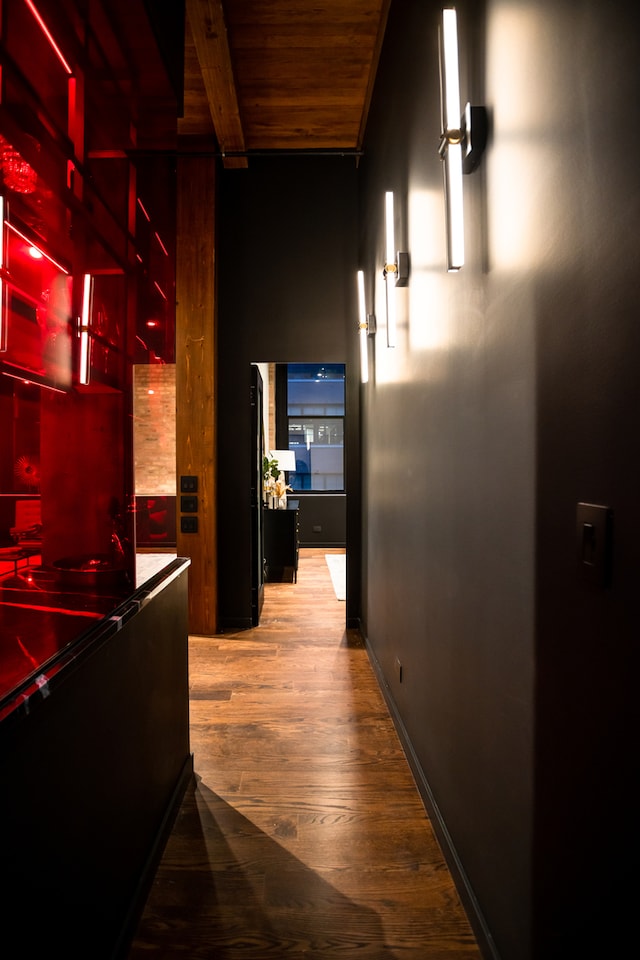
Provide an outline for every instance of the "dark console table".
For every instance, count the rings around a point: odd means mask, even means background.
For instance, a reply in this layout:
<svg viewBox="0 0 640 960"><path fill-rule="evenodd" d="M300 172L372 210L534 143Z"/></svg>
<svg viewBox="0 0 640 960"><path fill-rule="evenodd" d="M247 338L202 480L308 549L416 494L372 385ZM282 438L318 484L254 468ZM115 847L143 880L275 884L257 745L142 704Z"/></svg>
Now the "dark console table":
<svg viewBox="0 0 640 960"><path fill-rule="evenodd" d="M299 550L299 500L288 500L286 509L265 509L264 514L264 536L265 578L266 582L297 582L297 577Z"/></svg>

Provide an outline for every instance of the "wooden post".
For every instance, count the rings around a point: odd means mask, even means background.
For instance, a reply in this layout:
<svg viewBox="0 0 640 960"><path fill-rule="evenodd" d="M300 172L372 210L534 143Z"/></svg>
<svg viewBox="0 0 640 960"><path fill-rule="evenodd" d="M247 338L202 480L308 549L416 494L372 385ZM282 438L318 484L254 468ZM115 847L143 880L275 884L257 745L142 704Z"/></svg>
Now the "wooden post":
<svg viewBox="0 0 640 960"><path fill-rule="evenodd" d="M177 254L176 269L176 388L177 556L190 558L189 579L189 634L209 635L217 632L216 421L216 321L215 258L215 159L208 157L183 157L178 160ZM180 480L185 477L196 477L197 489L186 493L197 498L197 512L183 512L181 498L185 494ZM197 532L184 532L184 519L197 520Z"/></svg>

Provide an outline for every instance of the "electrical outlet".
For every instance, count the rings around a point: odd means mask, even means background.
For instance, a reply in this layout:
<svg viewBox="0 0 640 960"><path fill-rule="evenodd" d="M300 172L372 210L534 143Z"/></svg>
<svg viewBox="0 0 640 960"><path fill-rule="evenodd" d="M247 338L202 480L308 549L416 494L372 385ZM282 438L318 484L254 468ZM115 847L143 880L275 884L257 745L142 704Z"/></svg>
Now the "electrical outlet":
<svg viewBox="0 0 640 960"><path fill-rule="evenodd" d="M198 513L198 500L197 496L189 496L181 495L180 502L180 508L183 513Z"/></svg>
<svg viewBox="0 0 640 960"><path fill-rule="evenodd" d="M198 518L195 516L184 516L180 518L180 529L182 533L198 533Z"/></svg>

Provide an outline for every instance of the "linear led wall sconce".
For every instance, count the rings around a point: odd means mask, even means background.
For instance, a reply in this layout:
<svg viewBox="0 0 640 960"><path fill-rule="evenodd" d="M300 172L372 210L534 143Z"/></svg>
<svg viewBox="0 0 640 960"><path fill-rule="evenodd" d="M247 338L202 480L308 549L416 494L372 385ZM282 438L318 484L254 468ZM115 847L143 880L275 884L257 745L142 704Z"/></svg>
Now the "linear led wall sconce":
<svg viewBox="0 0 640 960"><path fill-rule="evenodd" d="M438 151L444 166L444 188L446 208L447 243L447 269L451 272L459 270L464 264L465 255L464 242L463 174L468 174L475 170L486 145L487 129L487 116L485 107L467 104L462 115L460 109L459 69L458 54L457 17L455 8L443 8L439 41L440 59L441 124L441 136Z"/></svg>
<svg viewBox="0 0 640 960"><path fill-rule="evenodd" d="M394 193L387 190L385 197L385 261L383 269L383 275L385 280L387 317L387 347L396 347L396 313L395 290L396 285L402 287L407 285L409 271L408 252L397 252L395 248L394 223Z"/></svg>
<svg viewBox="0 0 640 960"><path fill-rule="evenodd" d="M357 277L359 314L358 327L360 350L360 360L361 382L367 384L369 377L368 350L367 337L371 337L375 335L376 329L376 319L374 314L367 314L366 309L365 287L364 280L364 271L358 270Z"/></svg>
<svg viewBox="0 0 640 960"><path fill-rule="evenodd" d="M91 350L90 339L90 326L92 310L93 290L93 280L91 274L84 274L83 279L81 315L78 319L78 333L80 340L80 346L78 376L79 384L88 385L90 381L90 354Z"/></svg>

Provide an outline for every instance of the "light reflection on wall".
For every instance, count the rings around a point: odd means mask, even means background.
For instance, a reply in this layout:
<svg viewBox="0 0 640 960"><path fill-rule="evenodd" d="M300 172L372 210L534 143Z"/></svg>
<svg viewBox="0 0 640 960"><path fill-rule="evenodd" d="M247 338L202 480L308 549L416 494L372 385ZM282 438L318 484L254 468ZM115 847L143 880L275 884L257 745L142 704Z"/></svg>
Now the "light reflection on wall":
<svg viewBox="0 0 640 960"><path fill-rule="evenodd" d="M494 131L500 131L486 159L488 190L488 236L490 269L531 271L540 266L549 247L548 231L553 229L553 217L547 184L557 183L559 156L554 132L562 121L554 112L559 101L556 86L558 79L553 70L539 71L539 63L549 61L549 51L554 49L553 24L531 4L516 8L498 4L493 9L487 27L487 102L491 104Z"/></svg>
<svg viewBox="0 0 640 960"><path fill-rule="evenodd" d="M409 230L409 248L411 252L411 273L409 289L409 346L412 351L436 351L445 347L449 339L449 325L446 304L441 297L444 286L441 275L445 242L445 232L443 212L442 191L415 190L410 193L408 222ZM455 283L455 276L450 280Z"/></svg>

